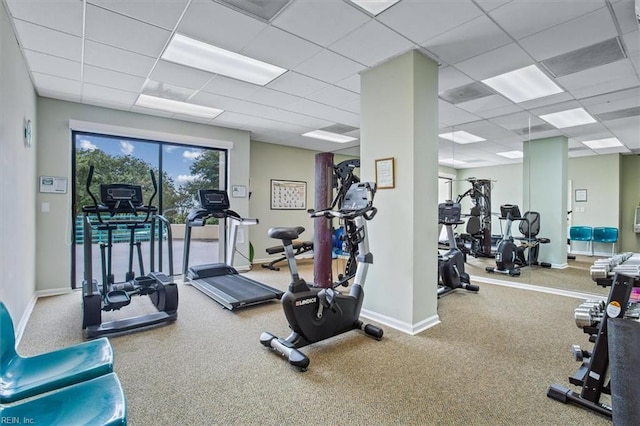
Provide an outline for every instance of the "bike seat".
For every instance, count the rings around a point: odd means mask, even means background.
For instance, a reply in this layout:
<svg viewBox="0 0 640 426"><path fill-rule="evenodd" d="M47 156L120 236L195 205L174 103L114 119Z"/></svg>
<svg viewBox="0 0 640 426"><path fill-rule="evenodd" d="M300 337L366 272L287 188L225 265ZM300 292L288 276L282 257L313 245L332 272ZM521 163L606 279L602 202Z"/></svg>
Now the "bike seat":
<svg viewBox="0 0 640 426"><path fill-rule="evenodd" d="M270 228L268 231L268 236L272 238L283 240L293 240L299 238L299 235L305 231L305 227L299 226L297 227L280 227Z"/></svg>

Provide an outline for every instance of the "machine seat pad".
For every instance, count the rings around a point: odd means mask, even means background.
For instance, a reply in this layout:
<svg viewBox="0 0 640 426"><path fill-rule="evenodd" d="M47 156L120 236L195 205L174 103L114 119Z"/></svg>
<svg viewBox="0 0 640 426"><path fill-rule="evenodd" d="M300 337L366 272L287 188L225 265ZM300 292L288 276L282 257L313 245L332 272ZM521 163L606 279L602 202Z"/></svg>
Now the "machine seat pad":
<svg viewBox="0 0 640 426"><path fill-rule="evenodd" d="M2 341L0 345L0 403L8 403L95 378L113 372L113 352L111 344L107 338L102 338L90 341L29 357L20 356L15 347L15 334L12 320L4 304L0 302L0 323L2 335Z"/></svg>
<svg viewBox="0 0 640 426"><path fill-rule="evenodd" d="M115 373L112 373L50 392L25 401L10 405L0 405L0 415L2 419L31 419L34 424L47 425L106 425L111 426L127 424L127 408L125 396L118 378Z"/></svg>
<svg viewBox="0 0 640 426"><path fill-rule="evenodd" d="M300 226L296 227L280 227L270 228L268 231L268 236L271 238L283 240L294 240L298 238L300 234L304 232L305 228Z"/></svg>

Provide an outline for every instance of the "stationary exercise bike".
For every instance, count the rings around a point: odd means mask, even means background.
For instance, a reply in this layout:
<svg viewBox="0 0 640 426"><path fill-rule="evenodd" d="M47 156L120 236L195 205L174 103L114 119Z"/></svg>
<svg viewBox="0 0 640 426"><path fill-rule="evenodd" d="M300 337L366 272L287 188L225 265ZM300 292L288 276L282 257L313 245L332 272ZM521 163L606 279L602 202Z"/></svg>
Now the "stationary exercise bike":
<svg viewBox="0 0 640 426"><path fill-rule="evenodd" d="M465 272L464 265L464 254L457 246L453 231L453 226L465 223L460 219L461 215L461 208L460 203L455 203L452 201L448 201L439 204L439 223L446 227L449 244L449 250L443 254L439 254L438 259L439 283L437 293L439 298L444 295L455 289L462 289L473 292L479 291L479 287L470 283L469 275Z"/></svg>
<svg viewBox="0 0 640 426"><path fill-rule="evenodd" d="M503 236L496 249L495 257L496 267L485 267L486 272L497 272L513 276L519 276L521 272L517 264L518 254L518 248L511 234L511 227L514 220L522 220L521 214L518 206L507 204L500 206L501 215L499 220L506 220L506 228Z"/></svg>
<svg viewBox="0 0 640 426"><path fill-rule="evenodd" d="M373 263L373 255L369 251L366 227L366 222L373 219L378 210L372 205L376 189L375 183L353 183L346 193L339 210L327 209L310 212L311 217L339 218L354 223L354 227L347 227L348 232L357 232L360 236L358 242L357 266L354 281L348 294L340 293L335 289L339 284L329 288L320 288L309 285L299 275L293 250L293 241L304 231L304 227L271 228L268 232L269 237L282 240L292 278L287 291L282 298L282 306L292 332L286 339L279 338L268 332L261 333L260 342L266 347L271 348L288 358L289 363L305 371L310 363L309 358L297 349L307 345L356 329L363 329L365 333L379 340L383 335L383 330L371 324L364 324L359 318L364 296L363 288L369 264Z"/></svg>

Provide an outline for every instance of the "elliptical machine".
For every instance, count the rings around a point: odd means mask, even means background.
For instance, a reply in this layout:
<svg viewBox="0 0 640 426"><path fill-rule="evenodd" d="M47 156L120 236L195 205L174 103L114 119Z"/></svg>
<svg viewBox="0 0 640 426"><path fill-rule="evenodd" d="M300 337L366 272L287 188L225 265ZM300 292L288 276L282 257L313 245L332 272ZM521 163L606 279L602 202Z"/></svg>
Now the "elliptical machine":
<svg viewBox="0 0 640 426"><path fill-rule="evenodd" d="M506 220L506 225L503 237L497 247L495 255L496 267L485 267L486 272L497 272L513 276L519 276L521 272L517 264L518 254L518 249L511 234L511 226L514 220L522 220L521 214L518 205L505 204L500 206L501 215L499 220Z"/></svg>
<svg viewBox="0 0 640 426"><path fill-rule="evenodd" d="M90 189L95 168L91 164L86 183L86 190L94 205L83 206L84 279L82 285L83 319L82 327L87 338L91 338L113 333L124 332L153 325L171 322L177 320L178 298L178 288L172 278L173 272L173 260L171 226L165 217L159 214L157 207L152 205L158 189L154 173L150 169L150 176L154 191L149 200L148 205L144 205L141 185L121 184L100 184L100 203ZM154 271L156 229L162 230L163 225L166 233L169 262L169 276L158 270L144 275L140 243L135 241L135 231L149 228L151 270ZM130 237L129 254L129 266L124 282L117 283L112 272L112 251L114 233L123 228L129 230ZM101 312L118 310L130 304L132 295L148 295L158 312L106 322L102 321ZM107 243L100 244L102 285L93 276L92 253L92 233L94 229L98 231L107 233ZM138 253L141 276L135 276L132 267L134 246L138 246ZM163 241L160 234L159 245ZM159 269L163 268L160 260Z"/></svg>
<svg viewBox="0 0 640 426"><path fill-rule="evenodd" d="M454 235L453 226L465 223L461 219L461 208L460 203L455 203L450 200L439 204L439 224L444 225L447 231L449 246L449 250L443 254L439 254L438 259L439 283L437 293L439 298L453 290L461 288L473 292L479 292L479 287L470 283L470 279L464 268L464 254L458 249Z"/></svg>
<svg viewBox="0 0 640 426"><path fill-rule="evenodd" d="M359 318L364 296L363 288L369 264L373 263L373 255L369 252L366 223L376 215L377 210L373 205L373 200L376 190L375 182L353 183L346 193L339 210L327 209L310 212L311 217L322 217L343 219L354 223L354 227L345 227L350 232L357 232L360 236L358 242L357 270L349 294L340 293L335 289L339 284L329 288L320 288L309 285L299 276L292 242L304 231L303 227L272 228L267 232L270 237L282 240L292 278L287 291L282 298L282 306L292 332L285 340L265 331L260 337L261 344L278 352L287 357L290 364L305 372L311 360L298 349L307 345L356 329L363 329L366 334L380 340L383 335L383 330L371 324L364 324Z"/></svg>

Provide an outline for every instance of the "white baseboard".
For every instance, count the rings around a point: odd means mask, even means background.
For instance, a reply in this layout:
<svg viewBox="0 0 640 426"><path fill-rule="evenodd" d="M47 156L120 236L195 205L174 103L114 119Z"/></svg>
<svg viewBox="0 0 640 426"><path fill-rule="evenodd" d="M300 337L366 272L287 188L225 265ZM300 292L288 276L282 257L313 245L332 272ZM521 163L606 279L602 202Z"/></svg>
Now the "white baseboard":
<svg viewBox="0 0 640 426"><path fill-rule="evenodd" d="M36 293L35 293L29 301L17 326L15 329L15 333L16 347L18 346L25 330L26 326L35 306L38 297Z"/></svg>
<svg viewBox="0 0 640 426"><path fill-rule="evenodd" d="M388 316L365 309L361 309L361 316L368 319L379 323L411 335L415 335L440 323L439 317L437 314L433 316L414 324L407 323Z"/></svg>

